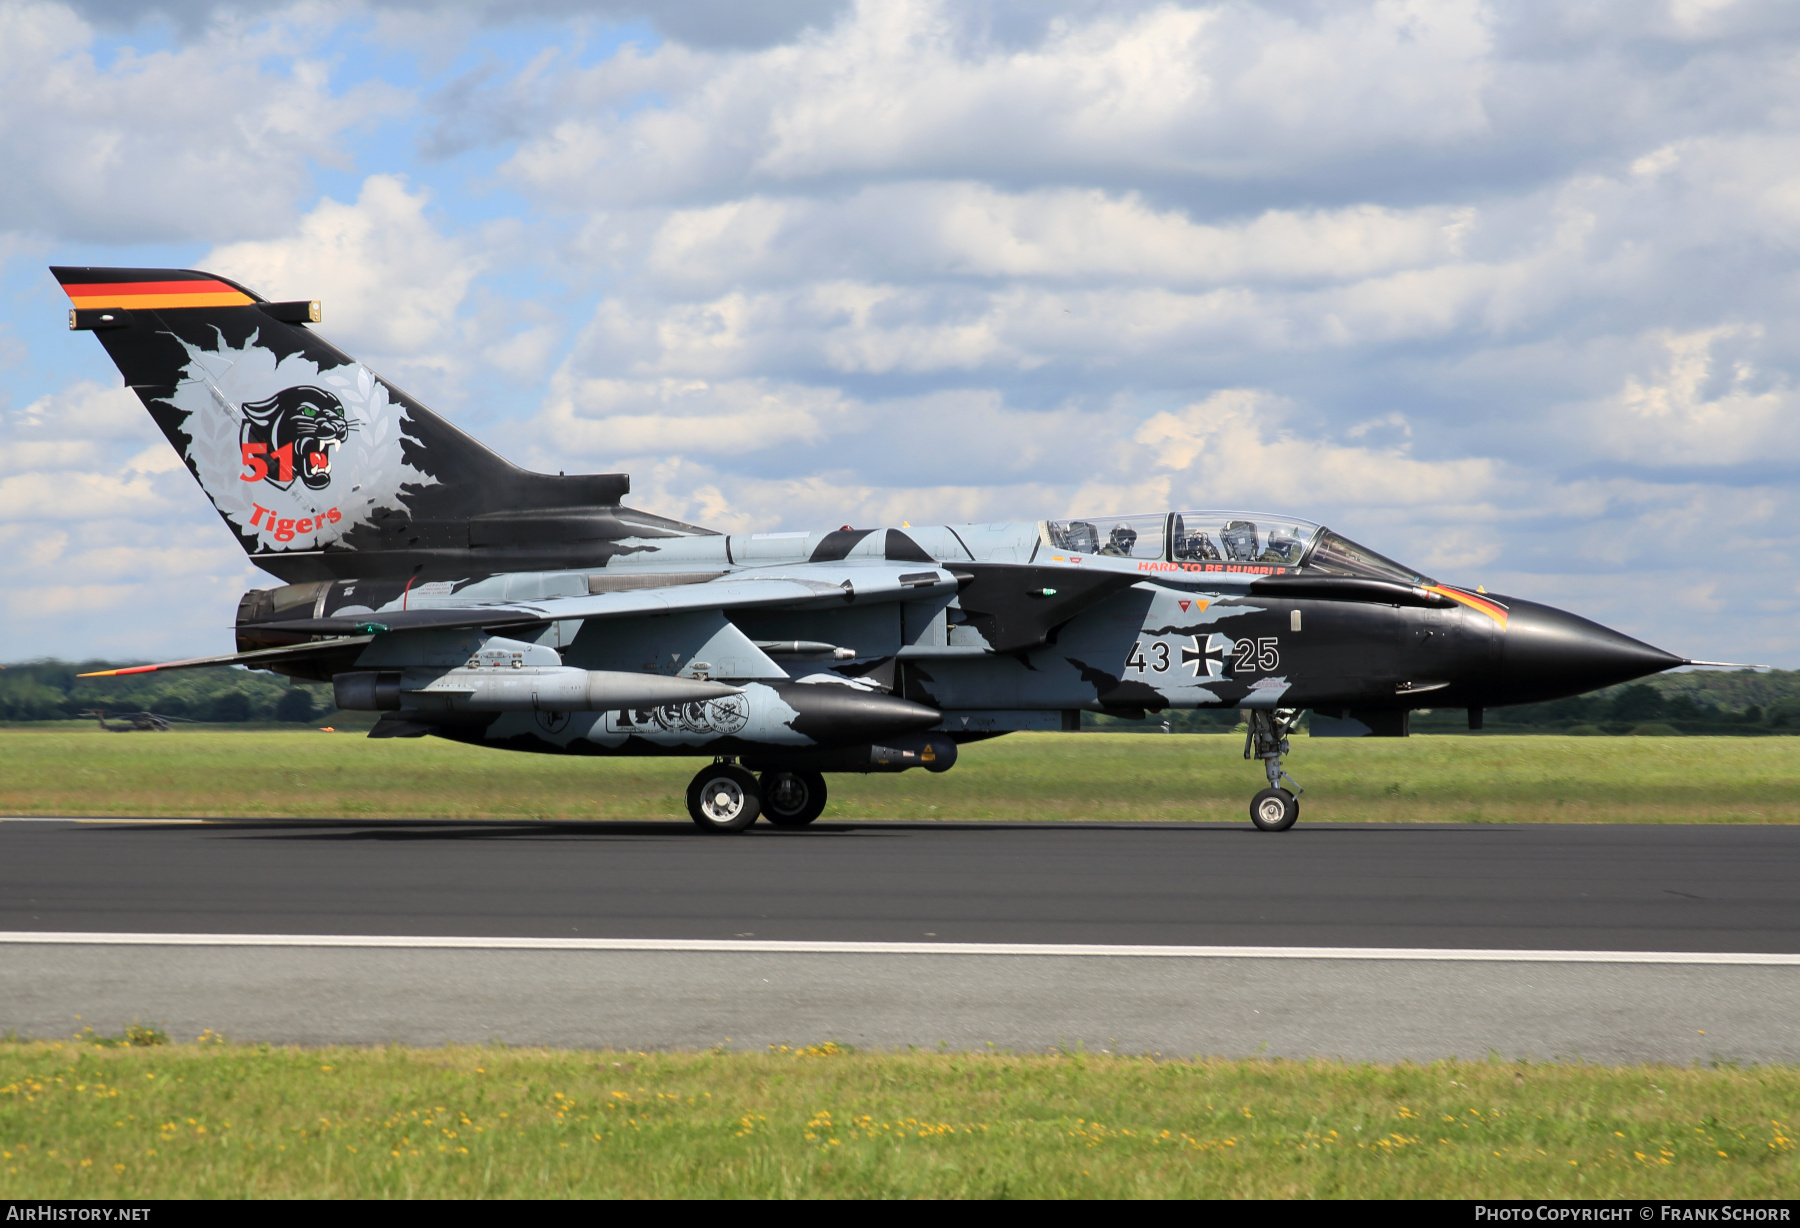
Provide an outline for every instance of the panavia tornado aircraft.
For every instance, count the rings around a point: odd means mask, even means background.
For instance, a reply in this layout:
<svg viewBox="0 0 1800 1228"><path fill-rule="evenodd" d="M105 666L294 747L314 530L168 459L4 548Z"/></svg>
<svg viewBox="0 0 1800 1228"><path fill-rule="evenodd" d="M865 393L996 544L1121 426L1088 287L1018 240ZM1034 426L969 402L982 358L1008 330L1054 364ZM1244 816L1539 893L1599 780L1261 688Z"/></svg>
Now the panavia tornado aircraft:
<svg viewBox="0 0 1800 1228"><path fill-rule="evenodd" d="M1245 758L1262 761L1268 784L1250 803L1255 826L1278 832L1295 823L1300 789L1282 769L1290 732L1309 708L1313 735L1405 737L1412 708L1464 707L1478 729L1484 708L1563 697L1693 663L1551 606L1444 585L1313 522L1260 512L1193 510L1004 523L726 535L622 506L628 475L541 475L510 464L320 337L318 303L267 301L229 279L189 270L58 267L51 270L73 302L70 328L94 332L251 559L284 585L243 595L232 654L108 672L116 674L233 663L333 684L340 708L381 711L371 737L441 736L477 745L547 753L705 757L686 798L693 821L708 832L740 832L762 815L778 826L804 826L826 807L826 773L950 769L962 744L1017 730L1076 730L1083 711L1134 715L1183 708L1242 709L1248 724Z"/></svg>

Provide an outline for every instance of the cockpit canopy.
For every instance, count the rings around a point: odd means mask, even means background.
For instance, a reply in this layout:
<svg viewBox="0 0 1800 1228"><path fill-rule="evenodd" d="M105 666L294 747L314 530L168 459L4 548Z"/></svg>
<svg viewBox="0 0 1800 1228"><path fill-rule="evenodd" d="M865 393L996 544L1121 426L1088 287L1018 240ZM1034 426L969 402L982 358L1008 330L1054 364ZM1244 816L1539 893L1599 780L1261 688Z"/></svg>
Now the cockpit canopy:
<svg viewBox="0 0 1800 1228"><path fill-rule="evenodd" d="M1169 561L1193 570L1255 571L1276 574L1299 569L1330 575L1377 579L1412 585L1432 584L1428 578L1315 523L1259 513L1200 510L1158 514L1083 518L1042 522L1043 543L1051 550L1083 555Z"/></svg>
<svg viewBox="0 0 1800 1228"><path fill-rule="evenodd" d="M1168 518L1166 514L1127 516L1044 522L1049 544L1052 549L1081 554L1153 560L1164 560Z"/></svg>

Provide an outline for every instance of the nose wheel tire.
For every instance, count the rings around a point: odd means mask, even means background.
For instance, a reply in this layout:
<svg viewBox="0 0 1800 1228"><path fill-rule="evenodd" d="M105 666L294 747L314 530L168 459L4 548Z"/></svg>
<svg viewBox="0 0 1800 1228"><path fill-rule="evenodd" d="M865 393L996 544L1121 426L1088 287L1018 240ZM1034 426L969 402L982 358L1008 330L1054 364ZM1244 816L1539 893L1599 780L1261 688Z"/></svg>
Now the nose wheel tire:
<svg viewBox="0 0 1800 1228"><path fill-rule="evenodd" d="M1259 830L1274 832L1284 831L1293 826L1297 819L1299 810L1298 800L1285 789L1269 788L1256 794L1250 805L1250 815L1253 823Z"/></svg>
<svg viewBox="0 0 1800 1228"><path fill-rule="evenodd" d="M709 766L695 776L687 791L687 805L691 819L704 831L715 833L739 833L756 822L762 806L761 789L754 775L737 764L720 763Z"/></svg>
<svg viewBox="0 0 1800 1228"><path fill-rule="evenodd" d="M827 803L827 786L822 774L810 771L795 772L771 771L761 776L762 814L772 824L781 828L797 828L807 826L821 815Z"/></svg>

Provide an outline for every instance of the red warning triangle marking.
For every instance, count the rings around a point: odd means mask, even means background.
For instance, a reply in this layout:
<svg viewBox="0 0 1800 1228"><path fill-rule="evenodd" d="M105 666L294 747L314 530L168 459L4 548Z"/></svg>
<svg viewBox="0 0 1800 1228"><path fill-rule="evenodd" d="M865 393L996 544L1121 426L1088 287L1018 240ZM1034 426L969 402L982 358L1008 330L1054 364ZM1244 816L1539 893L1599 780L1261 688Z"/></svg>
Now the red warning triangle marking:
<svg viewBox="0 0 1800 1228"><path fill-rule="evenodd" d="M1191 603L1189 600L1180 600L1178 603L1183 612L1187 611Z"/></svg>

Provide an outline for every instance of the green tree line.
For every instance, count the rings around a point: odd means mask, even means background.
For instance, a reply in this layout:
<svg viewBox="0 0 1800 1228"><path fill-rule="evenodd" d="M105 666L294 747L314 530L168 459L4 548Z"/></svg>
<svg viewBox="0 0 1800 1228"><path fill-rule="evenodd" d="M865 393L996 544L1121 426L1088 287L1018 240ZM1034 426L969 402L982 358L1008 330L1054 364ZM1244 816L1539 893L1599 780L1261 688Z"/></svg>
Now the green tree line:
<svg viewBox="0 0 1800 1228"><path fill-rule="evenodd" d="M72 720L96 709L113 716L145 711L167 716L216 723L273 722L305 723L330 714L335 708L329 684L298 683L277 675L230 666L108 678L78 678L78 674L123 667L124 663L102 661L70 662L42 660L0 666L0 722Z"/></svg>
<svg viewBox="0 0 1800 1228"><path fill-rule="evenodd" d="M1800 734L1800 671L1771 671L1760 673L1745 670L1726 673L1696 671L1667 675L1590 694L1541 704L1490 710L1487 726L1586 734L1673 733L1727 735ZM1461 712L1443 714L1453 720L1464 718Z"/></svg>

